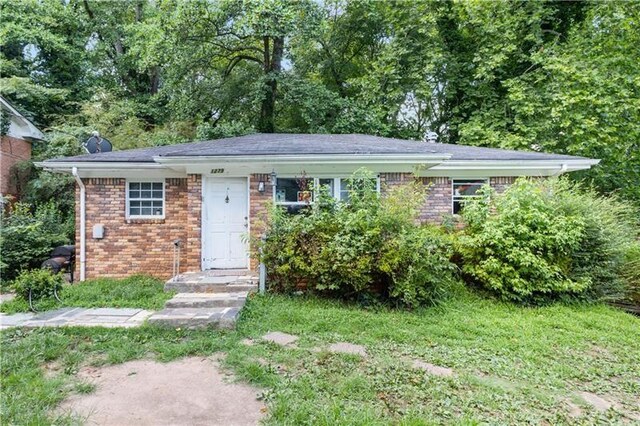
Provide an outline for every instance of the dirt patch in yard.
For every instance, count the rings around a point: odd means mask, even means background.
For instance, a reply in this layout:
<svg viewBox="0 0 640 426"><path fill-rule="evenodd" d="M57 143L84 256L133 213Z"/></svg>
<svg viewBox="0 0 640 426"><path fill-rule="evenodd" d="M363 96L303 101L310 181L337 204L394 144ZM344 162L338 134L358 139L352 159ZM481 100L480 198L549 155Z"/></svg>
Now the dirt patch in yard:
<svg viewBox="0 0 640 426"><path fill-rule="evenodd" d="M173 425L181 424L200 425L222 424L245 425L257 425L265 410L263 404L257 400L258 390L246 385L228 382L228 376L221 372L215 360L210 358L191 357L168 363L163 363L147 360L134 361L114 366L85 368L79 373L80 377L95 385L95 392L85 395L75 395L64 401L57 414L70 413L84 419L88 425Z"/></svg>

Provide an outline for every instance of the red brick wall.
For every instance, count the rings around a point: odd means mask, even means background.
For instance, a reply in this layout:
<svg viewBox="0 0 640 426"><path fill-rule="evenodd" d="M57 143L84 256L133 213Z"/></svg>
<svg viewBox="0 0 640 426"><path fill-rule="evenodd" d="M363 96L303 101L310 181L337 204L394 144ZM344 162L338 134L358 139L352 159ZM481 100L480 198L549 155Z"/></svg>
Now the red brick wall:
<svg viewBox="0 0 640 426"><path fill-rule="evenodd" d="M188 175L188 178L166 178L165 183L165 219L143 219L127 220L125 212L126 194L126 179L100 178L82 179L86 187L86 278L107 277L122 277L137 273L149 274L165 279L171 277L173 261L173 240L182 239L181 262L181 271L196 271L201 269L201 234L202 182L201 175ZM249 207L250 229L252 239L258 239L265 231L267 212L273 198L273 187L268 174L253 174L250 178L250 203ZM444 177L420 178L425 185L430 185L428 196L421 212L421 220L430 223L440 223L444 216L451 214L451 179ZM383 191L390 187L411 182L414 177L409 173L382 173L380 178ZM76 243L78 251L76 273L79 278L80 258L80 244L79 189L76 187ZM513 181L512 177L491 178L490 184L501 192ZM99 240L92 237L92 227L99 223L105 226L104 238ZM257 268L257 258L252 251L251 269ZM265 191L261 193L258 189L260 181L265 182Z"/></svg>
<svg viewBox="0 0 640 426"><path fill-rule="evenodd" d="M10 170L13 165L20 161L31 159L31 144L24 140L5 135L0 137L0 193L5 194L13 194L14 190L10 187L9 183Z"/></svg>
<svg viewBox="0 0 640 426"><path fill-rule="evenodd" d="M452 179L445 177L425 177L420 179L425 185L429 185L429 189L426 202L421 211L420 218L423 222L435 224L440 224L446 216L452 214ZM386 188L411 182L414 179L412 173L381 173L380 178L382 192ZM489 181L491 186L499 193L503 193L505 189L515 181L516 177L492 177Z"/></svg>
<svg viewBox="0 0 640 426"><path fill-rule="evenodd" d="M201 268L201 220L202 198L202 179L200 174L195 175L191 174L186 179L187 190L186 203L186 217L184 220L186 227L186 240L185 249L188 248L186 255L187 262L184 267L191 271L199 271Z"/></svg>
<svg viewBox="0 0 640 426"><path fill-rule="evenodd" d="M199 212L189 212L189 201L192 197L190 181L197 179L169 178L165 180L165 219L126 219L125 210L126 197L125 193L126 179L100 178L83 179L86 189L86 278L109 277L121 277L139 273L150 274L164 279L171 277L173 265L173 241L180 238L183 243L181 254L181 271L192 270L193 252L197 252L199 270ZM78 249L76 272L79 278L80 245L79 190L76 187L76 245ZM92 233L94 224L104 224L104 239L94 239ZM197 231L190 228L196 216L198 224ZM194 232L198 233L197 244L190 236Z"/></svg>
<svg viewBox="0 0 640 426"><path fill-rule="evenodd" d="M496 190L496 192L500 193L504 192L509 185L513 184L517 177L491 177L490 180L490 186Z"/></svg>
<svg viewBox="0 0 640 426"><path fill-rule="evenodd" d="M271 182L271 176L268 174L252 174L250 177L249 187L250 193L250 200L249 211L251 239L255 241L262 236L266 229L266 221L269 206L273 199L273 186ZM251 244L250 268L255 270L258 266L257 255L255 252L255 244ZM265 182L265 191L262 193L258 191L259 182Z"/></svg>

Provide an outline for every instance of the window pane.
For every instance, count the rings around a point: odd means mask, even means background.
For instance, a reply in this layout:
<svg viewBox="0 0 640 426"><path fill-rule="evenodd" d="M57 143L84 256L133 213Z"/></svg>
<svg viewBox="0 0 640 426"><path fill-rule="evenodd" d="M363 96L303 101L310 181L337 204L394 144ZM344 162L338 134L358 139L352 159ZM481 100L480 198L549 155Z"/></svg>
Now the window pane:
<svg viewBox="0 0 640 426"><path fill-rule="evenodd" d="M368 180L362 179L356 180L352 182L352 187L349 186L350 181L347 177L343 179L340 179L340 200L345 201L349 201L350 198L349 193L350 190L362 192L369 184L372 189L377 190L377 179L373 178Z"/></svg>
<svg viewBox="0 0 640 426"><path fill-rule="evenodd" d="M300 192L300 188L297 179L291 178L277 178L276 195L276 202L298 202L298 193Z"/></svg>
<svg viewBox="0 0 640 426"><path fill-rule="evenodd" d="M462 183L454 182L454 196L472 196L476 194L476 192L486 183L483 181L479 182L467 183Z"/></svg>
<svg viewBox="0 0 640 426"><path fill-rule="evenodd" d="M462 203L459 201L458 200L454 200L453 203L453 213L456 214L460 213L462 209Z"/></svg>
<svg viewBox="0 0 640 426"><path fill-rule="evenodd" d="M320 187L323 188L327 188L324 190L328 190L328 192L333 198L334 194L334 179L319 179L318 182Z"/></svg>
<svg viewBox="0 0 640 426"><path fill-rule="evenodd" d="M164 213L164 199L163 195L164 182L128 182L129 194L128 212L129 216L162 216Z"/></svg>

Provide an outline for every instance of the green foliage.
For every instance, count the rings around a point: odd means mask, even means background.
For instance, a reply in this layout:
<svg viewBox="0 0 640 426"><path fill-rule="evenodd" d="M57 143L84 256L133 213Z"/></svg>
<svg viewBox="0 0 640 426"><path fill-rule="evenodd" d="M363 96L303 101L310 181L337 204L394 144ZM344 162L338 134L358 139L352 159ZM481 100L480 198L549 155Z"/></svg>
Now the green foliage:
<svg viewBox="0 0 640 426"><path fill-rule="evenodd" d="M581 8L582 21L566 22L562 37L552 44L542 45L529 57L529 65L525 72L503 79L503 91L506 95L495 99L496 103L483 101L481 106L460 127L460 143L518 149L535 149L603 159L600 164L589 171L575 176L593 184L603 193L616 192L640 206L640 76L637 65L640 60L640 51L635 48L640 42L640 33L636 24L640 18L640 10L638 1L624 2L596 2L587 7L585 2Z"/></svg>
<svg viewBox="0 0 640 426"><path fill-rule="evenodd" d="M534 302L557 299L566 296L593 299L618 299L624 296L628 288L620 273L626 251L637 233L633 217L634 210L624 203L614 198L599 197L594 191L582 188L564 179L533 180L520 178L500 196L487 187L482 190L483 197L468 202L462 213L467 226L458 241L463 264L463 272L475 281L505 299L521 302Z"/></svg>
<svg viewBox="0 0 640 426"><path fill-rule="evenodd" d="M16 293L16 295L24 301L28 301L30 291L32 295L32 300L41 299L53 298L55 291L59 291L62 287L64 280L63 275L59 273L55 274L47 269L24 270L13 282L12 286Z"/></svg>
<svg viewBox="0 0 640 426"><path fill-rule="evenodd" d="M0 0L4 31L0 35L0 92L46 131L68 132L80 142L95 129L112 141L117 149L173 144L190 140L234 136L254 131L366 133L422 140L427 131L436 131L443 142L571 154L603 159L601 164L589 171L571 175L605 193L616 192L640 206L640 118L637 46L640 42L638 1L616 2L374 2L362 0L300 1L150 1L124 0L116 2L37 0L14 1Z"/></svg>
<svg viewBox="0 0 640 426"><path fill-rule="evenodd" d="M58 293L62 301L61 303L54 299L39 301L36 308L40 311L44 311L64 307L104 308L133 308L153 310L159 310L163 307L165 302L174 295L170 292L164 292L164 283L156 278L140 275L134 275L123 279L102 278L88 280L84 282L68 284L59 289ZM17 299L0 304L0 311L6 313L29 312L29 306L23 299ZM38 270L29 271L37 275Z"/></svg>
<svg viewBox="0 0 640 426"><path fill-rule="evenodd" d="M0 109L0 137L7 135L11 125L11 118L8 112L7 113L4 109Z"/></svg>
<svg viewBox="0 0 640 426"><path fill-rule="evenodd" d="M626 283L629 289L629 297L635 304L640 305L640 241L638 243L631 245L625 256L625 260L623 265L621 274L622 278Z"/></svg>
<svg viewBox="0 0 640 426"><path fill-rule="evenodd" d="M57 405L78 391L78 372L89 367L94 370L134 360L159 361L159 368L172 368L167 362L191 356L206 358L222 353L227 354L220 362L240 382L255 386L264 393L265 425L297 424L400 425L447 424L518 424L629 423L639 415L637 378L640 374L637 318L604 305L559 305L525 309L463 292L435 309L401 310L380 307L373 312L356 308L345 303L313 297L259 296L248 299L235 330L192 330L145 326L134 328L75 327L11 328L0 333L3 423L19 425L73 425L85 419L61 415ZM574 399L587 386L588 391L615 400L616 409L602 412L578 400L583 415L576 421L575 410L561 402ZM299 336L296 349L282 348L261 340L262 335L275 330ZM325 349L339 340L366 346L367 358L330 352ZM454 377L436 377L413 365L415 359L454 369Z"/></svg>
<svg viewBox="0 0 640 426"><path fill-rule="evenodd" d="M3 280L11 280L23 270L38 268L43 261L47 259L52 249L57 246L67 244L72 240L73 230L73 217L65 219L53 203L39 205L32 213L30 206L24 203L17 203L12 206L12 210L8 213L3 213L0 231L0 250L2 257L0 264L0 270Z"/></svg>
<svg viewBox="0 0 640 426"><path fill-rule="evenodd" d="M338 202L323 188L316 190L316 202L298 215L291 215L277 207L273 210L266 242L263 246L262 260L267 267L270 289L278 291L292 292L303 283L310 291L345 298L366 299L380 297L413 307L433 303L441 299L455 281L455 268L449 261L451 245L445 236L433 229L417 225L418 206L424 202L425 194L424 184L416 183L394 188L384 198L380 198L375 187L375 180L367 172L357 172L349 180L349 202Z"/></svg>

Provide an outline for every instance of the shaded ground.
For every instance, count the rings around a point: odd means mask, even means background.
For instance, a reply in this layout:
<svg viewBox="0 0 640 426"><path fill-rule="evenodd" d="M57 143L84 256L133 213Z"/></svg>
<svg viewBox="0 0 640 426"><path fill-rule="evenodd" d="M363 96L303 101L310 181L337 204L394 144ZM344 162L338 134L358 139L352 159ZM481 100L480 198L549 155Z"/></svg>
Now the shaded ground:
<svg viewBox="0 0 640 426"><path fill-rule="evenodd" d="M263 406L257 399L258 390L246 385L229 382L229 377L220 372L216 362L210 358L190 357L167 363L145 360L133 361L113 366L83 368L78 375L95 390L89 394L74 395L63 403L58 411L62 413L69 412L85 420L88 425L189 425L254 425L261 419Z"/></svg>

